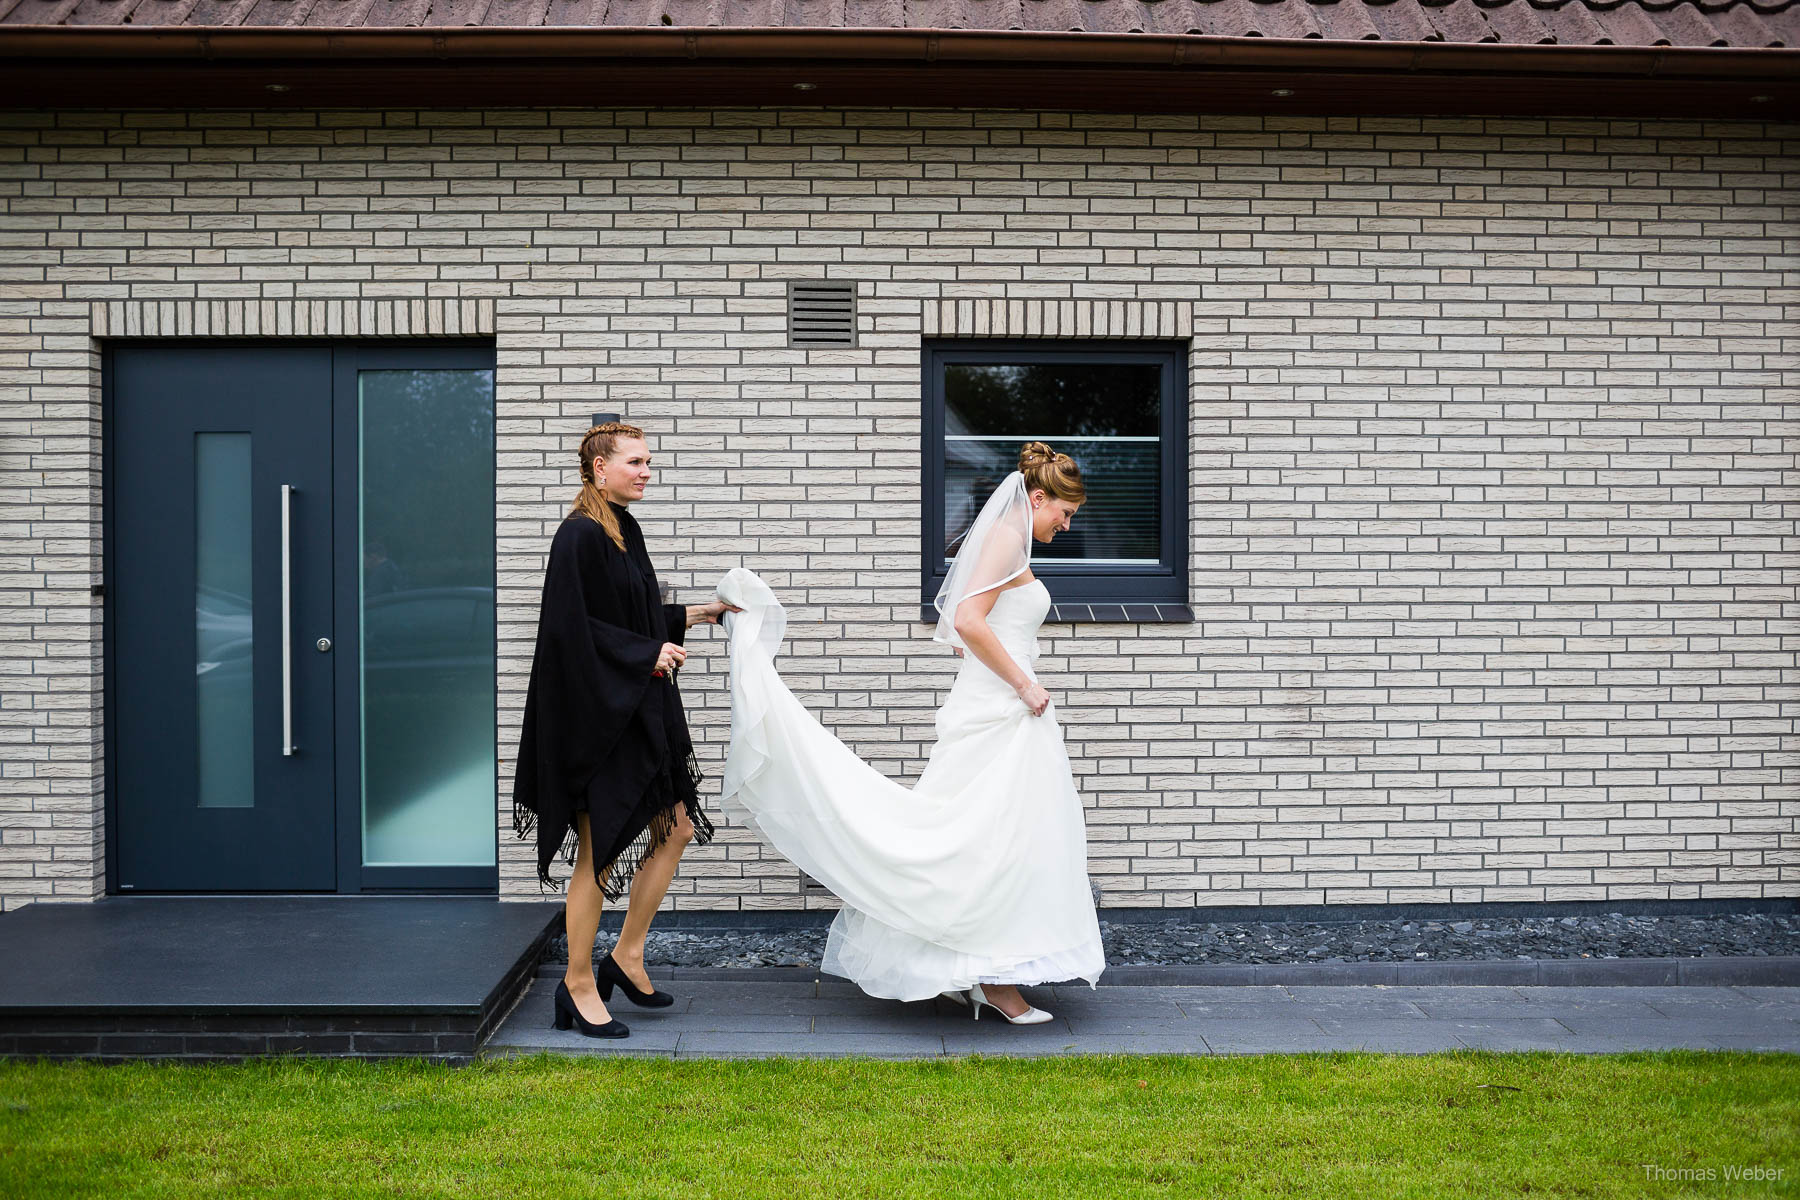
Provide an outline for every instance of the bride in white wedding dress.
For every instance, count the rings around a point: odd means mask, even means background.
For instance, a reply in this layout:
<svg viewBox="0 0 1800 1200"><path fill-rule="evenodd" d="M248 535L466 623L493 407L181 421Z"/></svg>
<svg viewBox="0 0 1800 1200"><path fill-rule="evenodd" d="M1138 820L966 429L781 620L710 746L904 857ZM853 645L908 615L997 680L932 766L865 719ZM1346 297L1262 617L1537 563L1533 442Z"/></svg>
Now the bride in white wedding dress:
<svg viewBox="0 0 1800 1200"><path fill-rule="evenodd" d="M787 618L771 589L750 570L735 568L719 583L718 598L743 610L725 617L730 637L732 731L721 800L766 842L839 897L844 905L831 928L822 966L876 996L910 1001L967 989L977 1017L985 1004L1017 1024L1051 1020L1019 996L1017 986L1080 978L1094 984L1105 965L1087 873L1084 823L1054 706L1035 676L1036 634L1050 606L1049 593L1030 571L1031 545L1066 529L1086 495L1074 460L1031 442L971 527L936 601L941 616L933 639L955 646L964 659L948 698L936 715L937 740L919 782L910 790L865 764L805 710L784 684L773 665Z"/></svg>

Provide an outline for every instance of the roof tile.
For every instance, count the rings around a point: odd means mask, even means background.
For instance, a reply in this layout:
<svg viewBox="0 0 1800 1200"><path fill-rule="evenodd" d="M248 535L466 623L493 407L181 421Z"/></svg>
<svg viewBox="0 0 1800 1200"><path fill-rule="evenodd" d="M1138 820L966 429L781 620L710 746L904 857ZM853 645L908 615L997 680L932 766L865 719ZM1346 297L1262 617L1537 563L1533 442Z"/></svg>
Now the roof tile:
<svg viewBox="0 0 1800 1200"><path fill-rule="evenodd" d="M1082 32L1076 0L1023 0L1021 7L1022 26L1025 31L1061 33L1070 32Z"/></svg>
<svg viewBox="0 0 1800 1200"><path fill-rule="evenodd" d="M1669 34L1664 31L1660 23L1639 5L1621 5L1608 9L1596 8L1593 12L1596 21L1603 29L1610 44L1630 46L1665 46L1674 44Z"/></svg>
<svg viewBox="0 0 1800 1200"><path fill-rule="evenodd" d="M65 23L76 7L79 0L20 0L11 10L0 17L0 23L11 25L56 25Z"/></svg>
<svg viewBox="0 0 1800 1200"><path fill-rule="evenodd" d="M487 9L494 0L433 0L421 23L425 27L447 28L454 27L473 27L481 25Z"/></svg>
<svg viewBox="0 0 1800 1200"><path fill-rule="evenodd" d="M962 0L904 0L905 25L910 28L958 30L970 27L969 15Z"/></svg>
<svg viewBox="0 0 1800 1200"><path fill-rule="evenodd" d="M186 27L231 27L239 25L256 5L257 0L199 0L182 25Z"/></svg>
<svg viewBox="0 0 1800 1200"><path fill-rule="evenodd" d="M187 22L198 0L146 0L134 7L120 23L144 27L167 26L182 26Z"/></svg>
<svg viewBox="0 0 1800 1200"><path fill-rule="evenodd" d="M1470 0L1454 0L1441 6L1431 6L1424 9L1426 17L1443 36L1444 40L1451 42L1472 43L1498 42L1500 37L1477 6Z"/></svg>
<svg viewBox="0 0 1800 1200"><path fill-rule="evenodd" d="M0 0L0 25L122 26L380 28L489 26L506 27L968 30L1364 41L1708 47L1780 47L1800 44L1800 0Z"/></svg>
<svg viewBox="0 0 1800 1200"><path fill-rule="evenodd" d="M1075 0L1074 10L1082 31L1097 33L1143 33L1143 11L1146 6L1138 3L1119 3L1114 0ZM1216 10L1235 4L1245 4L1247 0L1218 0L1206 7ZM985 0L973 0L979 6Z"/></svg>
<svg viewBox="0 0 1800 1200"><path fill-rule="evenodd" d="M905 9L902 0L845 0L845 27L858 28L892 29L905 27ZM1014 20L1019 20L1015 6Z"/></svg>
<svg viewBox="0 0 1800 1200"><path fill-rule="evenodd" d="M279 27L304 25L307 17L320 0L255 0L253 7L240 23L247 26L268 26Z"/></svg>
<svg viewBox="0 0 1800 1200"><path fill-rule="evenodd" d="M430 7L430 0L374 0L364 19L364 26L374 28L411 28L421 26Z"/></svg>
<svg viewBox="0 0 1800 1200"><path fill-rule="evenodd" d="M1367 6L1367 15L1382 41L1444 41L1445 36L1426 10L1418 3L1389 3Z"/></svg>
<svg viewBox="0 0 1800 1200"><path fill-rule="evenodd" d="M604 16L607 8L606 0L551 0L544 19L545 27L569 26L574 27L590 27L603 23L600 19Z"/></svg>
<svg viewBox="0 0 1800 1200"><path fill-rule="evenodd" d="M1384 35L1371 18L1370 6L1350 0L1315 5L1312 12L1329 40L1381 40Z"/></svg>
<svg viewBox="0 0 1800 1200"><path fill-rule="evenodd" d="M1135 23L1136 31L1155 36L1181 36L1187 34L1190 4L1177 0L1162 0L1162 2L1138 4L1139 18Z"/></svg>
<svg viewBox="0 0 1800 1200"><path fill-rule="evenodd" d="M1327 35L1314 15L1316 8L1314 4L1296 3L1264 3L1257 6L1265 36L1273 38L1298 39L1322 39Z"/></svg>
<svg viewBox="0 0 1800 1200"><path fill-rule="evenodd" d="M1257 10L1261 6L1254 5L1248 0L1215 0L1202 6L1201 20L1207 34L1222 37L1266 36L1261 29L1262 21Z"/></svg>
<svg viewBox="0 0 1800 1200"><path fill-rule="evenodd" d="M799 28L834 28L846 25L845 0L786 0L784 22L787 26Z"/></svg>
<svg viewBox="0 0 1800 1200"><path fill-rule="evenodd" d="M541 27L544 22L544 11L548 8L549 0L493 0L483 18L483 24L487 26L508 28ZM321 3L331 3L333 0L321 0ZM339 0L339 2L355 2L355 0Z"/></svg>
<svg viewBox="0 0 1800 1200"><path fill-rule="evenodd" d="M80 0L64 23L71 26L88 25L114 26L131 23L130 18L133 10L143 5L146 0Z"/></svg>
<svg viewBox="0 0 1800 1200"><path fill-rule="evenodd" d="M318 0L304 19L303 25L312 28L348 28L361 27L368 24L367 17L374 0Z"/></svg>
<svg viewBox="0 0 1800 1200"><path fill-rule="evenodd" d="M1717 29L1726 36L1730 45L1744 47L1781 47L1793 44L1746 4L1726 8L1710 13L1709 18Z"/></svg>
<svg viewBox="0 0 1800 1200"><path fill-rule="evenodd" d="M1730 42L1715 24L1691 3L1682 3L1656 15L1656 23L1665 31L1671 34L1673 44L1696 46L1725 46Z"/></svg>
<svg viewBox="0 0 1800 1200"><path fill-rule="evenodd" d="M1501 41L1510 44L1555 44L1558 39L1546 22L1546 15L1529 4L1505 3L1482 7L1483 15Z"/></svg>
<svg viewBox="0 0 1800 1200"><path fill-rule="evenodd" d="M1540 17L1544 19L1559 44L1585 46L1600 45L1607 35L1586 6L1580 3L1553 8L1537 10Z"/></svg>

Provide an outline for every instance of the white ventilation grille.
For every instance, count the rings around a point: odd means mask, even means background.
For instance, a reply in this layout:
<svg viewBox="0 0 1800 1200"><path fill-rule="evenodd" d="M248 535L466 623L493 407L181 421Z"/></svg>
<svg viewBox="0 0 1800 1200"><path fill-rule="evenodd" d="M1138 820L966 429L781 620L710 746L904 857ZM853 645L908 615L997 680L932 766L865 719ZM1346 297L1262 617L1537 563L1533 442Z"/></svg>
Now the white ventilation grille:
<svg viewBox="0 0 1800 1200"><path fill-rule="evenodd" d="M827 282L789 283L788 296L789 346L797 348L836 348L855 347L856 340L855 284Z"/></svg>

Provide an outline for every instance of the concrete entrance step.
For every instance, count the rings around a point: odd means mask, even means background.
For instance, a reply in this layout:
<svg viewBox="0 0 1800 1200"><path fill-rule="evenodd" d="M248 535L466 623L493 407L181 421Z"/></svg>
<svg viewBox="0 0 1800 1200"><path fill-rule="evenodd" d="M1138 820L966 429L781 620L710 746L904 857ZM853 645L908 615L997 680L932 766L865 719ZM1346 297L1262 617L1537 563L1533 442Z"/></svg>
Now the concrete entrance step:
<svg viewBox="0 0 1800 1200"><path fill-rule="evenodd" d="M307 897L212 896L111 898L90 904L34 904L0 919L0 1056L117 1059L131 1058L232 1059L274 1054L368 1057L415 1056L457 1062L472 1058L533 977L561 904L507 903L480 897Z"/></svg>

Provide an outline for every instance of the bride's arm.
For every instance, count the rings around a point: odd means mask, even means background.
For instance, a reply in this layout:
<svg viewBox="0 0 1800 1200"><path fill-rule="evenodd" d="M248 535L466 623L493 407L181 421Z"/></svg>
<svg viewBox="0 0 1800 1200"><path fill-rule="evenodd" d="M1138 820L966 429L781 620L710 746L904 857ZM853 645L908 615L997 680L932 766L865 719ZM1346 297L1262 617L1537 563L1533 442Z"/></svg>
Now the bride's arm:
<svg viewBox="0 0 1800 1200"><path fill-rule="evenodd" d="M988 625L987 618L1001 590L995 589L966 598L958 607L953 624L956 632L976 658L1015 690L1034 716L1042 714L1049 702L1049 693L1032 680L1004 648Z"/></svg>

